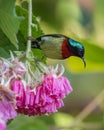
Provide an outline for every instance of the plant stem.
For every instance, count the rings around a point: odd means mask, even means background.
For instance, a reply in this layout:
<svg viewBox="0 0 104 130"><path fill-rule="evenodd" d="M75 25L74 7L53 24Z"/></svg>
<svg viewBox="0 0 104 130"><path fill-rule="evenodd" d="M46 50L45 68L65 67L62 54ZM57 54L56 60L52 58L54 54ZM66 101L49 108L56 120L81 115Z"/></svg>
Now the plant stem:
<svg viewBox="0 0 104 130"><path fill-rule="evenodd" d="M28 0L28 37L31 37L32 33L31 24L32 26L32 0ZM27 44L26 56L28 56L31 51L31 41L32 40L28 39Z"/></svg>

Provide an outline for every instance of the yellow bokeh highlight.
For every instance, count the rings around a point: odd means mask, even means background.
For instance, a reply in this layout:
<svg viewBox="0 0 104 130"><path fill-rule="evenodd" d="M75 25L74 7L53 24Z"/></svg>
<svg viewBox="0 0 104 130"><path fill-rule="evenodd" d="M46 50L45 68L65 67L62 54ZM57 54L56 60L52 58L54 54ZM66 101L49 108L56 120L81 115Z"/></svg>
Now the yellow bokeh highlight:
<svg viewBox="0 0 104 130"><path fill-rule="evenodd" d="M89 72L87 71L92 72L104 72L104 64L96 62L93 62L86 60L86 66L84 69L84 64L82 60L80 58L76 57L71 57L67 59L65 63L65 66L68 71L76 73L83 72Z"/></svg>

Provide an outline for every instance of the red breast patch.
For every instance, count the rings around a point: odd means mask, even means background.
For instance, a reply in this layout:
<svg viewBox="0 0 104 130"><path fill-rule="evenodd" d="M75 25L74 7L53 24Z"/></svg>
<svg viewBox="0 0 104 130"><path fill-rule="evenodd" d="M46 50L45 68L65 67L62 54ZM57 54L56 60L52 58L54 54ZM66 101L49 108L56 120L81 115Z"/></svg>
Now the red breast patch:
<svg viewBox="0 0 104 130"><path fill-rule="evenodd" d="M68 46L70 46L68 44L68 40L64 40L62 44L62 55L64 59L67 58L72 55L72 54Z"/></svg>

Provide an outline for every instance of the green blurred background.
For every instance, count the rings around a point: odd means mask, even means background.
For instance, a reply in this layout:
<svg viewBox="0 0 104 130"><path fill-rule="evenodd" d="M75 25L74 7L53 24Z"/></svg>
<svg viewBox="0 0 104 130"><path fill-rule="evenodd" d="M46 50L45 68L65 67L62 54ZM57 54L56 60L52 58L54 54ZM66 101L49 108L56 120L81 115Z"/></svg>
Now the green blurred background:
<svg viewBox="0 0 104 130"><path fill-rule="evenodd" d="M65 106L62 110L66 112L66 111L70 113L71 110L72 112L73 113L78 112L90 101L103 90L104 86L104 33L104 0L33 0L33 13L38 17L36 18L40 19L40 24L45 34L58 33L60 33L68 36L72 38L80 41L84 44L85 48L85 57L87 64L86 68L84 69L82 61L78 58L76 58L72 57L64 61L58 61L56 60L48 59L48 64L53 63L57 64L58 63L62 63L66 67L66 71L65 74L69 79L74 90L72 94L68 96L65 100Z"/></svg>
<svg viewBox="0 0 104 130"><path fill-rule="evenodd" d="M60 110L58 111L68 113L73 116L76 117L96 96L103 91L104 87L104 0L33 0L33 12L36 17L37 15L37 20L39 20L41 28L42 28L45 34L58 33L60 33L66 35L83 43L85 47L85 57L87 65L84 69L82 61L78 58L72 57L64 61L48 59L47 62L49 64L55 64L59 63L64 65L66 69L64 74L68 77L73 88L73 90L72 94L71 94L65 98L64 103L65 101L65 106ZM99 123L104 124L104 102L102 102L99 106L95 108L93 112L87 117L86 116L85 121L91 122L95 122L96 121ZM62 119L67 119L64 121L67 122L69 118L65 115L59 115L55 114L51 119L51 116L46 117L38 117L39 119L37 120L43 119L44 119L45 123L53 125L56 120L58 126L58 123L62 125L61 122L65 122L61 120ZM43 130L50 129L45 127L44 126L40 120L40 125L35 119L34 123L35 122L34 126L40 126L41 123L42 128L38 128L35 130ZM28 4L24 3L23 4L23 5L26 9L27 5ZM104 126L103 124L102 126L102 130L103 130ZM33 128L29 129L28 127L28 130L33 130ZM21 128L25 129L25 126ZM81 129L77 129L75 130L79 130ZM96 129L99 130L101 129ZM66 123L65 124L66 127Z"/></svg>

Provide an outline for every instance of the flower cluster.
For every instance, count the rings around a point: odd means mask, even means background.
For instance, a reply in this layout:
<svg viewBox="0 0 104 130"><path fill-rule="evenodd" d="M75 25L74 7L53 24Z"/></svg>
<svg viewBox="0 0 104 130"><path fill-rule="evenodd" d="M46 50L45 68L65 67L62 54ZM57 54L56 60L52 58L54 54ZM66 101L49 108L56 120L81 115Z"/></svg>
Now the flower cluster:
<svg viewBox="0 0 104 130"><path fill-rule="evenodd" d="M64 105L63 100L64 97L68 94L72 92L72 89L70 83L66 77L62 76L63 72L64 72L64 68L63 66L59 67L58 64L55 68L51 66L47 66L41 62L36 62L36 67L32 66L29 61L24 62L24 63L19 60L19 58L12 56L13 57L8 60L1 58L0 61L0 130L4 130L6 127L6 122L11 119L15 118L17 115L17 113L20 113L31 116L36 115L48 114L56 112L60 108Z"/></svg>
<svg viewBox="0 0 104 130"><path fill-rule="evenodd" d="M37 115L53 113L57 111L57 109L58 109L63 106L63 102L62 100L65 96L67 94L71 92L72 90L68 81L65 77L54 78L53 75L46 75L42 84L36 87L36 89L32 89L31 86L27 86L25 90L23 83L20 79L13 79L13 80L10 85L12 91L13 91L18 95L16 99L17 103L17 110L20 114L21 113L28 115Z"/></svg>

